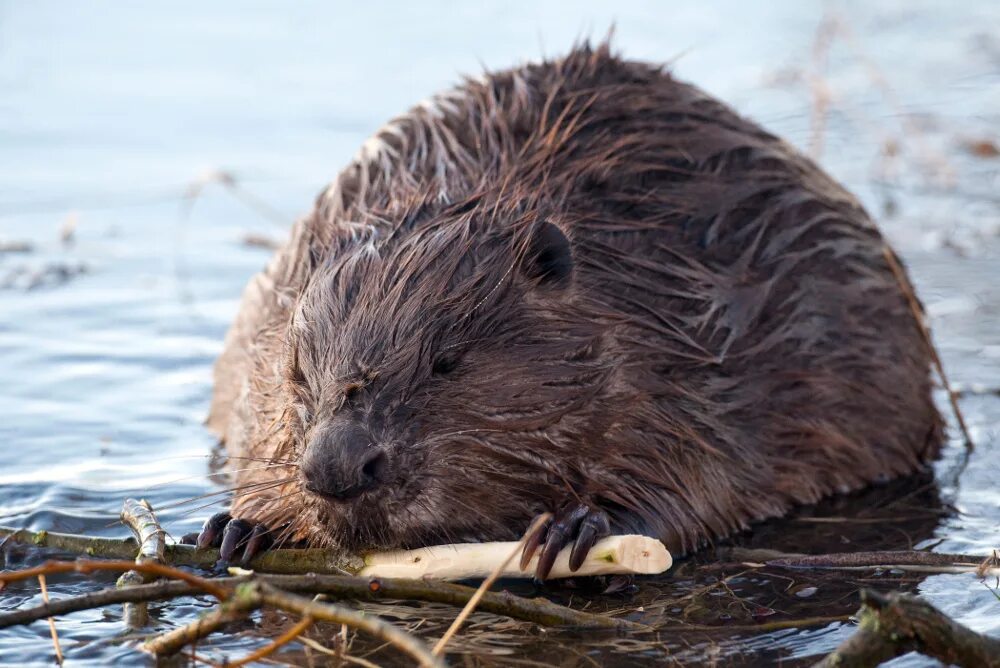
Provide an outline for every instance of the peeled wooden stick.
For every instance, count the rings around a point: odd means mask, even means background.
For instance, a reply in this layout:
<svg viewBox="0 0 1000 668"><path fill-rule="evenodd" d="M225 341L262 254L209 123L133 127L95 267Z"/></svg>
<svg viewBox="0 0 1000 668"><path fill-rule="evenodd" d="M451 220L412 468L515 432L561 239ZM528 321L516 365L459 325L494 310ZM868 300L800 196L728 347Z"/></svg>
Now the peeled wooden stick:
<svg viewBox="0 0 1000 668"><path fill-rule="evenodd" d="M411 550L366 554L364 566L358 575L399 578L426 578L450 580L487 577L504 561L517 546L517 542L493 542L489 543L444 545ZM664 545L656 539L639 535L620 535L601 539L590 551L579 570L571 571L569 567L570 547L563 549L557 557L548 578L559 578L613 574L659 574L670 568L673 560ZM503 569L501 578L533 578L539 555L535 555L523 571L515 560Z"/></svg>
<svg viewBox="0 0 1000 668"><path fill-rule="evenodd" d="M164 565L164 557L166 549L165 534L147 501L127 498L124 502L120 517L123 523L130 528L139 545L136 563L151 562ZM133 629L144 627L148 622L148 605L144 602L137 603L125 603L123 607L123 617L127 627ZM132 570L121 575L117 582L117 587L121 588L150 582L154 577Z"/></svg>
<svg viewBox="0 0 1000 668"><path fill-rule="evenodd" d="M545 513L535 519L533 523L507 556L501 560L484 580L439 641L432 647L432 655L441 656L450 639L456 634L461 626L472 613L487 591L501 575L506 568L518 555L524 548L528 541L540 535L541 530L552 518L551 513Z"/></svg>

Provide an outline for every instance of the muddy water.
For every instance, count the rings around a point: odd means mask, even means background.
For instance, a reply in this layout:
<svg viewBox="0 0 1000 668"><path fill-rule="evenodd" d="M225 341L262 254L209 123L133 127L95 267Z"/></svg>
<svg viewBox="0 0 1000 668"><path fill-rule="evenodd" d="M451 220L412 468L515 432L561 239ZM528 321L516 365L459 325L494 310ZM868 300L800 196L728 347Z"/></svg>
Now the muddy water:
<svg viewBox="0 0 1000 668"><path fill-rule="evenodd" d="M210 369L245 280L267 260L269 251L247 242L248 236L279 240L291 219L308 209L313 196L382 121L467 72L563 51L581 34L601 34L614 19L619 47L632 57L675 62L674 69L817 156L828 169L862 197L907 262L931 316L937 342L952 379L969 392L960 401L978 447L963 472L955 474L962 445L956 438L936 468L938 485L920 479L827 504L735 539L751 546L811 552L915 547L983 554L1000 543L1000 396L988 391L1000 385L1000 161L981 140L1000 141L1000 5L984 1L948 8L925 2L834 4L840 26L825 51L821 3L705 3L668 9L661 3L581 2L512 8L505 2L461 4L440 1L385 8L366 3L335 10L331 4L176 3L158 8L106 3L0 2L0 306L0 524L112 536L123 532L112 524L124 495L141 495L160 507L221 488L209 475L212 440L202 426L210 394ZM772 631L762 623L849 614L859 585L916 591L974 629L1000 635L1000 600L972 576L869 573L854 579L704 568L718 559L708 552L682 565L671 577L642 582L636 595L592 596L595 606L665 625L661 633L625 638L549 633L479 614L453 648L478 663L629 664L647 662L804 662L832 649L851 629L845 621L815 622ZM57 621L65 653L78 664L149 664L122 635L119 609L75 614ZM0 631L0 664L47 663L52 659L46 624ZM202 648L206 657L238 656L288 620L265 614L237 634ZM434 637L454 611L386 604L371 609L384 614ZM194 529L213 508L194 503L161 511L162 521L177 535ZM160 627L191 621L208 603L190 598L155 607ZM0 593L0 610L39 601L37 587L25 584ZM53 597L81 593L111 580L53 579ZM7 546L6 567L20 567L42 559L36 552ZM237 178L237 192L219 185L212 171L224 170ZM569 603L590 592L566 588L550 594ZM828 100L821 132L816 127L817 94ZM281 660L306 661L302 648L291 647ZM392 665L393 654L378 651L369 659ZM362 654L376 647L359 638L352 651ZM693 630L692 624L720 626L716 631Z"/></svg>

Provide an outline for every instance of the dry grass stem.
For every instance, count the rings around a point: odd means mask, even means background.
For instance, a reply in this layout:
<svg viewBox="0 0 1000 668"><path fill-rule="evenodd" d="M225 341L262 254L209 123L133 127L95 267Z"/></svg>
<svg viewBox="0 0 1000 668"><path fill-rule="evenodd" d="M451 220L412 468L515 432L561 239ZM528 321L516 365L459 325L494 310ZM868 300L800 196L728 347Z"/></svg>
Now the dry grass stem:
<svg viewBox="0 0 1000 668"><path fill-rule="evenodd" d="M962 412L958 403L957 396L948 379L939 355L933 343L929 329L925 323L923 311L912 287L895 255L889 247L885 246L882 253L907 300L915 321L921 333L941 382L948 396L950 404L963 436L968 451L973 451L975 447Z"/></svg>
<svg viewBox="0 0 1000 668"><path fill-rule="evenodd" d="M302 641L301 634L303 633L313 625L314 621L311 617L305 617L280 636L267 645L244 657L237 660L229 661L227 665L233 667L243 666L268 656L283 646L293 641Z"/></svg>
<svg viewBox="0 0 1000 668"><path fill-rule="evenodd" d="M476 607L487 591L500 576L506 568L517 556L523 549L529 538L539 531L542 525L552 517L551 513L544 513L535 519L522 538L504 561L497 565L493 572L484 580L443 636L436 644L432 651L435 656L440 656L447 644Z"/></svg>
<svg viewBox="0 0 1000 668"><path fill-rule="evenodd" d="M61 666L64 660L54 620L50 615L48 622L57 662ZM44 574L39 574L38 579L40 586L43 600L45 604L49 604L49 598L47 588L46 579Z"/></svg>

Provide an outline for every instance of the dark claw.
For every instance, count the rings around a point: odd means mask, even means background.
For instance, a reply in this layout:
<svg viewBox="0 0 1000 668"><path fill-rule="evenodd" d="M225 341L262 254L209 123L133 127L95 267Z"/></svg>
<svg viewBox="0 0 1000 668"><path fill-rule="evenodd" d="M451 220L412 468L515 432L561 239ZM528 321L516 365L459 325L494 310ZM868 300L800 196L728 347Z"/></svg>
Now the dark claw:
<svg viewBox="0 0 1000 668"><path fill-rule="evenodd" d="M603 537L610 535L610 522L608 516L602 512L588 512L580 524L569 560L570 571L577 571L583 563L587 555L596 542Z"/></svg>
<svg viewBox="0 0 1000 668"><path fill-rule="evenodd" d="M565 506L538 532L527 540L521 559L522 569L526 568L532 557L541 545L541 552L535 570L535 579L539 582L547 578L558 555L566 547L572 543L569 564L571 571L579 569L591 549L597 541L611 533L610 520L605 512L582 503L574 502Z"/></svg>
<svg viewBox="0 0 1000 668"><path fill-rule="evenodd" d="M180 543L184 545L190 545L194 546L197 545L199 534L198 532L193 532L183 535L180 540Z"/></svg>
<svg viewBox="0 0 1000 668"><path fill-rule="evenodd" d="M261 553L284 545L276 545L276 536L284 536L290 527L285 524L272 531L265 525L241 519L234 519L229 513L219 513L206 520L200 533L186 535L181 541L190 544L196 544L199 548L216 547L220 549L217 567L225 567L236 558L241 566L245 566ZM301 545L294 544L288 546L296 547Z"/></svg>
<svg viewBox="0 0 1000 668"><path fill-rule="evenodd" d="M549 526L544 546L540 555L536 569L536 579L543 581L547 578L559 552L572 541L582 521L590 511L588 507L582 504L573 503L563 508L555 517L553 521Z"/></svg>
<svg viewBox="0 0 1000 668"><path fill-rule="evenodd" d="M256 556L260 553L265 551L273 544L273 539L270 530L262 524L258 524L253 527L252 531L246 541L246 545L243 556L241 560L241 565L245 566Z"/></svg>
<svg viewBox="0 0 1000 668"><path fill-rule="evenodd" d="M220 548L220 561L225 562L230 562L237 549L244 546L247 542L254 528L252 524L244 520L238 519L232 519L226 526L223 532L223 536Z"/></svg>
<svg viewBox="0 0 1000 668"><path fill-rule="evenodd" d="M532 558L539 547L545 539L548 527L551 525L551 518L538 526L537 528L527 539L524 546L520 562L520 570L526 570Z"/></svg>
<svg viewBox="0 0 1000 668"><path fill-rule="evenodd" d="M223 537L223 530L233 518L227 513L217 513L206 520L200 533L197 539L197 547L201 549L209 547L220 547Z"/></svg>

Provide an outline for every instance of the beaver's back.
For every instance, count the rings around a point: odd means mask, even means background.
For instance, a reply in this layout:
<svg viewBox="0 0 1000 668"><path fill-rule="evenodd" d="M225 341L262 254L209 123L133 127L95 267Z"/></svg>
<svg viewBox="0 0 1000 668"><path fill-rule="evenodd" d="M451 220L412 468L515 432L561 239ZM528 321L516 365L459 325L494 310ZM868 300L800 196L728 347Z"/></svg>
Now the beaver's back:
<svg viewBox="0 0 1000 668"><path fill-rule="evenodd" d="M216 390L210 422L236 456L290 457L288 442L278 438L283 410L281 347L293 304L316 265L355 243L360 229L376 229L384 243L401 243L423 220L414 209L451 206L457 202L511 212L541 210L567 232L573 247L576 295L582 306L614 323L599 345L617 365L608 401L622 400L616 418L609 422L592 483L610 503L636 510L644 526L676 550L819 497L912 471L939 450L942 423L931 399L928 351L886 257L886 243L855 200L794 149L691 86L676 81L657 67L619 60L604 47L578 49L563 60L520 68L470 81L384 126L320 198L312 215L295 226L291 241L251 284L216 369ZM656 497L637 492L651 487L665 491Z"/></svg>

